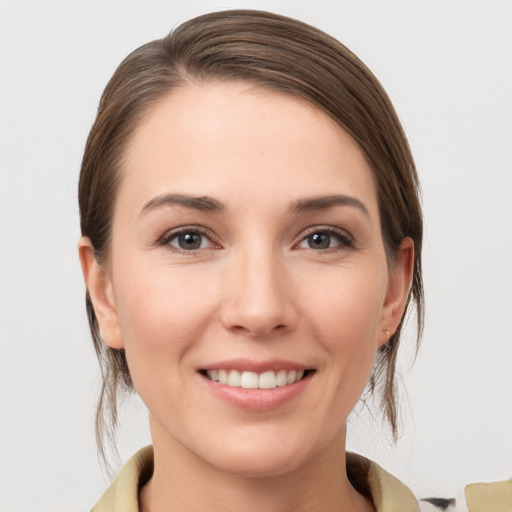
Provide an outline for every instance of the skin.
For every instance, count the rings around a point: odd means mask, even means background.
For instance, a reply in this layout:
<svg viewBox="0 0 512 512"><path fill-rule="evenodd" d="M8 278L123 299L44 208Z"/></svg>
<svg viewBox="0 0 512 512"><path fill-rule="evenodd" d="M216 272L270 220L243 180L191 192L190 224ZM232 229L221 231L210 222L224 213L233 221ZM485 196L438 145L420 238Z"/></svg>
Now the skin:
<svg viewBox="0 0 512 512"><path fill-rule="evenodd" d="M387 261L381 235L377 196L372 172L359 146L329 117L301 99L261 89L249 83L223 83L191 84L168 95L150 111L135 132L126 153L114 210L110 252L105 266L97 265L88 239L81 238L79 250L85 278L97 314L102 337L110 347L125 349L135 388L148 407L155 458L155 473L140 495L142 510L164 511L170 502L175 510L200 511L296 511L373 510L351 486L345 472L346 419L361 394L370 375L377 349L390 338L402 316L410 282L413 256L412 241L405 239L391 264ZM235 357L254 362L287 360L313 370L301 392L277 408L261 411L247 410L217 398L199 369ZM212 198L221 209L212 212L165 200L169 194ZM352 198L346 203L307 209L304 200L335 195ZM191 251L175 233L181 227L200 244Z"/></svg>

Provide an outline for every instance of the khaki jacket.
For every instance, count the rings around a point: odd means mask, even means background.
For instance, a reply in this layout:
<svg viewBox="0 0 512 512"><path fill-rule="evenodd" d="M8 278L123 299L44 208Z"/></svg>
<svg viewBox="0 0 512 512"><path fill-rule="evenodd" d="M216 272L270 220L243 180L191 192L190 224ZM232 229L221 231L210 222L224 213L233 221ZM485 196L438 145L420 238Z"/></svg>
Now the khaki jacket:
<svg viewBox="0 0 512 512"><path fill-rule="evenodd" d="M361 456L351 453L347 453L347 472L354 486L370 496L377 512L420 512L419 504L410 490L401 482L377 464ZM148 446L137 453L127 462L115 480L107 490L91 512L139 512L138 497L141 480L146 480L152 472L153 462L153 447ZM512 480L491 484L472 484L465 489L469 512L512 512Z"/></svg>

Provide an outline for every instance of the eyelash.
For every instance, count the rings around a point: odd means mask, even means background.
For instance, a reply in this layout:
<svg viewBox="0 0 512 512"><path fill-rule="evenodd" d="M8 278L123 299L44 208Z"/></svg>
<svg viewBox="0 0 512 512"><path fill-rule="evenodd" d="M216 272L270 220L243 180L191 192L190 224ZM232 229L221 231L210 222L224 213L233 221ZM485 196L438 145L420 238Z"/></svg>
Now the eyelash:
<svg viewBox="0 0 512 512"><path fill-rule="evenodd" d="M321 248L305 247L303 249L326 253L336 252L343 249L350 249L355 248L354 240L348 233L343 230L329 226L316 226L308 228L298 243L293 246L296 247L305 242L314 235L325 235L332 238L333 236L337 241L337 245L334 247ZM222 247L213 241L213 238L209 232L203 228L198 226L185 226L173 230L164 234L157 242L157 246L167 246L172 250L183 254L192 255L207 247L199 247L195 249L184 249L171 244L174 240L178 240L181 235L198 235L202 238L199 245L203 245L205 237L208 241L208 247L213 247L218 249Z"/></svg>
<svg viewBox="0 0 512 512"><path fill-rule="evenodd" d="M220 248L220 245L216 244L212 239L213 238L207 230L198 226L185 226L173 230L164 234L157 242L157 245L162 246L167 246L172 250L184 254L193 255L206 247L200 247L196 249L185 249L173 246L171 242L175 240L178 240L181 235L190 235L188 234L198 235L204 239L207 238L209 247ZM202 239L201 246L203 241Z"/></svg>
<svg viewBox="0 0 512 512"><path fill-rule="evenodd" d="M337 246L318 249L311 247L303 248L318 252L336 252L343 249L351 249L355 248L354 239L346 231L330 226L315 226L308 229L297 245L299 245L307 241L312 235L326 235L330 237L334 237L338 242Z"/></svg>

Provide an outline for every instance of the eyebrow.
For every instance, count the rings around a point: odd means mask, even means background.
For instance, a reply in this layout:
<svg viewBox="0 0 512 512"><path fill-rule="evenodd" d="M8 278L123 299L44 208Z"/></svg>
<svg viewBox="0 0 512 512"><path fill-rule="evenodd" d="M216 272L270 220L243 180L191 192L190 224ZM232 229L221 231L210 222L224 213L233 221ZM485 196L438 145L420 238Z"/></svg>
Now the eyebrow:
<svg viewBox="0 0 512 512"><path fill-rule="evenodd" d="M152 199L144 205L140 213L141 216L152 210L160 208L163 206L169 206L178 205L197 210L206 212L219 213L223 212L225 210L225 206L217 200L207 196L194 196L182 194L163 194Z"/></svg>
<svg viewBox="0 0 512 512"><path fill-rule="evenodd" d="M320 196L300 199L293 201L290 210L294 213L308 212L324 210L337 206L345 206L354 207L360 210L370 219L370 213L366 206L358 199L352 196L344 195L328 195L326 196Z"/></svg>
<svg viewBox="0 0 512 512"><path fill-rule="evenodd" d="M152 210L167 206L179 205L188 208L206 212L216 213L220 213L224 212L226 208L224 204L217 200L208 196L195 196L184 194L174 194L173 193L160 195L152 199L145 204L140 213L141 216ZM370 219L370 215L368 209L360 200L352 196L344 195L329 195L325 196L308 197L295 200L291 203L290 210L293 213L299 213L325 210L337 206L345 206L354 207L360 210Z"/></svg>

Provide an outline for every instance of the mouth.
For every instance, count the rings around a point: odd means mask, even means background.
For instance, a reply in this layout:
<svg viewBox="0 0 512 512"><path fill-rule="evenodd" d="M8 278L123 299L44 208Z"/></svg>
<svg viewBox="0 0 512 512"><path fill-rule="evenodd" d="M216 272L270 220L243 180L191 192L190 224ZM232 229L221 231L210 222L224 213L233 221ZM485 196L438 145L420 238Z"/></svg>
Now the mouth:
<svg viewBox="0 0 512 512"><path fill-rule="evenodd" d="M312 386L313 377L317 370L297 362L286 360L275 360L258 361L241 358L227 361L212 363L197 370L208 390L217 398L232 407L252 413L261 413L279 410L287 404L292 403Z"/></svg>
<svg viewBox="0 0 512 512"><path fill-rule="evenodd" d="M270 370L262 372L248 371L241 371L234 369L216 369L208 370L202 369L199 373L209 380L230 387L248 389L273 389L277 387L284 387L301 381L314 372L314 370L306 369L281 369L276 371Z"/></svg>

